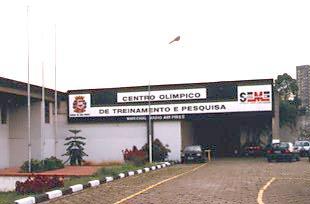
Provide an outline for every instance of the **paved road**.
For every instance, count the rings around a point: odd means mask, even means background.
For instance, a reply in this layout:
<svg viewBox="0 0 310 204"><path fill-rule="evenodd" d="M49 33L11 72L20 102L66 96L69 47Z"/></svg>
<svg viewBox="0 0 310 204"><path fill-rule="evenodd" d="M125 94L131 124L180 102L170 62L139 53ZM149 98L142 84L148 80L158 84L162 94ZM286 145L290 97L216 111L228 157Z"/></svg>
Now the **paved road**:
<svg viewBox="0 0 310 204"><path fill-rule="evenodd" d="M289 203L310 203L310 163L304 159L299 162L288 163L284 162L274 163L269 163L262 159L224 159L213 161L194 171L174 179L168 181L145 192L123 202L129 204L140 204L165 203L169 204L186 203L234 203L244 203L248 204L253 203L257 203L257 197L260 190L272 177L276 178L272 184L264 191L262 199L264 203L278 203L282 204ZM106 184L94 189L88 189L80 193L65 197L49 203L66 203L70 204L77 203L114 203L161 181L191 170L200 165L178 165L172 167L144 174L123 179L110 183Z"/></svg>

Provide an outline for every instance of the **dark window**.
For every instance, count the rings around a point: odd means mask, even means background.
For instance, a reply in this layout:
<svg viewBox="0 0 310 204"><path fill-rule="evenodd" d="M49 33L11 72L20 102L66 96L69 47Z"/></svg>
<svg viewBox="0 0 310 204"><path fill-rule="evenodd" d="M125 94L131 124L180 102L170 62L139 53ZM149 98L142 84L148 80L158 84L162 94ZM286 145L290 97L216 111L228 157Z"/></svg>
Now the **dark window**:
<svg viewBox="0 0 310 204"><path fill-rule="evenodd" d="M103 91L99 92L96 92L91 94L91 105L93 106L97 106L109 104L113 104L117 103L117 96L116 92L110 91Z"/></svg>
<svg viewBox="0 0 310 204"><path fill-rule="evenodd" d="M1 109L1 124L6 124L7 122L7 107L6 106L2 106Z"/></svg>
<svg viewBox="0 0 310 204"><path fill-rule="evenodd" d="M237 100L237 86L235 85L225 85L215 84L213 85L209 85L207 88L207 96L208 100L219 101L233 100Z"/></svg>
<svg viewBox="0 0 310 204"><path fill-rule="evenodd" d="M50 123L50 109L49 102L45 102L45 123Z"/></svg>

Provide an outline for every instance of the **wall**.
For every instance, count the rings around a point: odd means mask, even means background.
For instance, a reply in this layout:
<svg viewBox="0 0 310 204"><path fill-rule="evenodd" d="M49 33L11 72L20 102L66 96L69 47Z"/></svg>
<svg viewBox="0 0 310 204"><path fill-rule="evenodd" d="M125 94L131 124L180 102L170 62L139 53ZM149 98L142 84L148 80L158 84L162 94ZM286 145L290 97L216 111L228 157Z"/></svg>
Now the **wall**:
<svg viewBox="0 0 310 204"><path fill-rule="evenodd" d="M153 127L154 139L157 138L165 145L168 144L171 151L168 158L170 160L180 160L181 154L181 122L179 121L156 121L153 123Z"/></svg>
<svg viewBox="0 0 310 204"><path fill-rule="evenodd" d="M302 115L304 116L299 116L297 117L296 126L291 126L287 125L280 128L280 140L282 141L293 142L299 138L300 137L301 129L305 129L309 131L310 131L310 115Z"/></svg>
<svg viewBox="0 0 310 204"><path fill-rule="evenodd" d="M15 191L15 185L17 181L23 182L27 180L28 177L24 176L26 177L20 176L0 176L0 192L4 192Z"/></svg>
<svg viewBox="0 0 310 204"><path fill-rule="evenodd" d="M184 149L184 147L188 146L189 145L193 145L194 143L194 132L192 124L192 122L186 121L181 121L181 136L182 134L181 148Z"/></svg>
<svg viewBox="0 0 310 204"><path fill-rule="evenodd" d="M7 119L8 119L6 124L1 124L1 118L0 119L0 156L1 154L0 161L0 168L3 168L8 166L9 164L9 128L9 112L7 115ZM1 109L0 112L1 113ZM1 117L1 115L0 116Z"/></svg>
<svg viewBox="0 0 310 204"><path fill-rule="evenodd" d="M24 161L28 160L28 125L27 106L18 106L14 110L10 110L9 124L9 166L20 166ZM31 132L32 154L32 158L36 159L40 159L41 155L41 138L40 140L41 131L40 127L41 121L41 102L33 102L31 106Z"/></svg>
<svg viewBox="0 0 310 204"><path fill-rule="evenodd" d="M57 146L56 151L57 157L65 161L69 158L61 155L65 153L65 138L74 135L68 130L73 129L77 129L82 131L78 135L86 137L85 151L89 156L84 159L95 163L99 163L105 161L123 161L122 151L135 145L140 149L147 141L147 126L146 122L130 122L92 123L84 123L68 124L67 119L66 103L61 103L59 107L57 119ZM55 117L53 109L54 104L50 103L50 110L52 110L50 122L49 124L43 124L44 128L44 137L45 145L43 141L44 157L55 156L55 131L54 127Z"/></svg>
<svg viewBox="0 0 310 204"><path fill-rule="evenodd" d="M123 161L122 149L131 148L135 145L140 149L147 141L147 127L145 122L131 122L121 123L117 122L109 123L90 123L72 124L66 125L67 120L66 115L59 115L58 120L58 136L57 155L64 160L67 160L67 157L61 157L61 155L65 153L65 149L64 145L66 136L74 135L67 130L74 129L83 130L78 135L86 137L85 151L89 156L84 159L95 162L112 161Z"/></svg>
<svg viewBox="0 0 310 204"><path fill-rule="evenodd" d="M43 127L42 144L42 154L41 152L42 158L45 158L56 155L55 154L55 135L54 118L53 109L54 105L53 103L49 103L50 115L50 122L46 124L44 120ZM63 125L67 125L66 121ZM58 118L60 117L62 116L58 116ZM59 122L58 123L59 125Z"/></svg>

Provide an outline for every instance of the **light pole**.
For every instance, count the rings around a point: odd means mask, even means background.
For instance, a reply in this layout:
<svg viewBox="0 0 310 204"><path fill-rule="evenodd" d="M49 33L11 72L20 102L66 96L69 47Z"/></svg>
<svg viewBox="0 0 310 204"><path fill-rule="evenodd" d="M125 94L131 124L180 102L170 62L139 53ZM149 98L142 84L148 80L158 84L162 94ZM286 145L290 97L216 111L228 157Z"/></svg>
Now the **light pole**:
<svg viewBox="0 0 310 204"><path fill-rule="evenodd" d="M151 104L150 100L151 92L150 82L149 80L148 89L148 131L149 147L149 163L152 163L152 126L151 122L152 124L151 117Z"/></svg>
<svg viewBox="0 0 310 204"><path fill-rule="evenodd" d="M29 6L27 6L27 54L27 71L28 75L27 90L27 111L28 121L27 119L28 125L27 123L28 127L28 172L30 172L32 171L31 164L32 151L31 146L31 109L31 101L30 82L30 68L29 45L30 47L29 42Z"/></svg>
<svg viewBox="0 0 310 204"><path fill-rule="evenodd" d="M153 143L152 134L152 129L151 112L151 89L150 82L149 80L148 89L148 135L149 151L149 163L151 163L153 162L152 153L152 141ZM173 39L173 40L169 42L169 44L173 44L172 43L180 40L180 36L177 36L177 37Z"/></svg>
<svg viewBox="0 0 310 204"><path fill-rule="evenodd" d="M169 42L169 44L173 44L172 43L180 40L180 36L177 36L176 38Z"/></svg>
<svg viewBox="0 0 310 204"><path fill-rule="evenodd" d="M56 58L57 57L56 54L57 54L56 51L56 23L54 26L54 33L55 31L54 38L55 36L54 43L54 62L55 60L54 69L54 81L55 85L54 96L54 141L54 149L55 157L57 157L57 147L58 141L57 141L58 123L58 108L57 85L57 75Z"/></svg>

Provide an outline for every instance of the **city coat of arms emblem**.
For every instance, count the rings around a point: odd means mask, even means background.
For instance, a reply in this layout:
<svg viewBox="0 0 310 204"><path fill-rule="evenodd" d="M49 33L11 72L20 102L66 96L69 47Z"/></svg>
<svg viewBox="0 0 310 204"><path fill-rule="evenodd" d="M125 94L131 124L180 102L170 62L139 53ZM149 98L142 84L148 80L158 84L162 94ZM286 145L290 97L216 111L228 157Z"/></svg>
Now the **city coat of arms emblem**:
<svg viewBox="0 0 310 204"><path fill-rule="evenodd" d="M73 101L73 106L74 112L78 113L82 113L85 112L87 103L86 102L84 99L84 96L76 96L74 102Z"/></svg>

